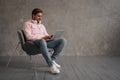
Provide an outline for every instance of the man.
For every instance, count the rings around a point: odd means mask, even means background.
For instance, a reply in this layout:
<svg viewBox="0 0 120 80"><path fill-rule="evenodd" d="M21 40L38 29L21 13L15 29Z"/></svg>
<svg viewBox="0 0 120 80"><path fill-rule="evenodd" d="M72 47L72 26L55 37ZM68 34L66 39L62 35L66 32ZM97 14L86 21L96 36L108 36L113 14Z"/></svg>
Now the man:
<svg viewBox="0 0 120 80"><path fill-rule="evenodd" d="M42 24L41 25L42 14L43 16L43 11L41 9L37 8L35 8L34 10L33 8L32 15L32 19L25 22L23 27L23 31L27 40L30 41L31 41L40 49L43 56L47 63L50 68L51 73L60 73L60 70L61 66L55 62L55 61L59 55L63 48L66 42L66 40L62 38L56 39L51 39L52 37L52 35L49 35L46 30L45 26ZM48 48L50 48L54 49L54 52L51 57L48 51Z"/></svg>

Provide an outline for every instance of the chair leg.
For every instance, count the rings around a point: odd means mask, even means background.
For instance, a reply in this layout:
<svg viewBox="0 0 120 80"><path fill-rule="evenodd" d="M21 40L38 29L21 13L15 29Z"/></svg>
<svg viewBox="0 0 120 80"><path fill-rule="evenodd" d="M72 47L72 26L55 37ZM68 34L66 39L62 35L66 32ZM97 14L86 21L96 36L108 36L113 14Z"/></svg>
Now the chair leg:
<svg viewBox="0 0 120 80"><path fill-rule="evenodd" d="M38 74L36 68L36 64L34 62L33 64L32 57L33 56L29 55L30 59L30 61L33 65L34 69L34 72L35 80L38 80Z"/></svg>
<svg viewBox="0 0 120 80"><path fill-rule="evenodd" d="M19 41L15 49L15 50L9 58L7 63L6 66L7 67L8 67L13 55L16 51L20 43Z"/></svg>
<svg viewBox="0 0 120 80"><path fill-rule="evenodd" d="M37 80L38 80L38 74L36 70L36 68L34 72L35 78Z"/></svg>

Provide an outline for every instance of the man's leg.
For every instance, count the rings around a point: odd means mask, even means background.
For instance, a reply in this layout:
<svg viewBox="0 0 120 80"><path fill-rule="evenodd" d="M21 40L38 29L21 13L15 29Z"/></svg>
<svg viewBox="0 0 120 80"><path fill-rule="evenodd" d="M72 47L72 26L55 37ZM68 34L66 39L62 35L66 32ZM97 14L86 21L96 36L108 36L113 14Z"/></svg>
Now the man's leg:
<svg viewBox="0 0 120 80"><path fill-rule="evenodd" d="M34 43L39 47L42 54L46 61L49 66L52 66L52 62L53 63L49 53L48 50L46 41L43 39L39 40L34 41Z"/></svg>
<svg viewBox="0 0 120 80"><path fill-rule="evenodd" d="M49 48L53 48L54 50L54 52L51 57L53 61L54 60L58 57L58 56L62 50L65 44L66 44L66 40L62 38L58 39L56 39L48 41L47 42L47 47Z"/></svg>

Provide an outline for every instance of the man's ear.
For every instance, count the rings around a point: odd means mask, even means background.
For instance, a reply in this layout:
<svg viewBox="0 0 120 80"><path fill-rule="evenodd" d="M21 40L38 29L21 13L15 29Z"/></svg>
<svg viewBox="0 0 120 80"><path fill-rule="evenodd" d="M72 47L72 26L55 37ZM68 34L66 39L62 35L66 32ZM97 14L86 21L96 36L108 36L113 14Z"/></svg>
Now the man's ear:
<svg viewBox="0 0 120 80"><path fill-rule="evenodd" d="M32 16L32 19L36 18L35 17L34 13Z"/></svg>

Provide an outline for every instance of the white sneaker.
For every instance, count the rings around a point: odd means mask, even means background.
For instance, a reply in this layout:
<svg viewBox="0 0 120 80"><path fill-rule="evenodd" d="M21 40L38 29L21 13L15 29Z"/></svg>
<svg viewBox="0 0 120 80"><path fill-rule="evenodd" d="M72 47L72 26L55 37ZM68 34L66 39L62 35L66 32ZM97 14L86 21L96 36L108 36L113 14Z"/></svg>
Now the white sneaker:
<svg viewBox="0 0 120 80"><path fill-rule="evenodd" d="M59 74L60 72L60 70L56 67L54 63L53 63L51 67L50 68L51 73L55 74Z"/></svg>
<svg viewBox="0 0 120 80"><path fill-rule="evenodd" d="M59 69L62 67L54 61L53 60L53 64L55 64L55 66Z"/></svg>

